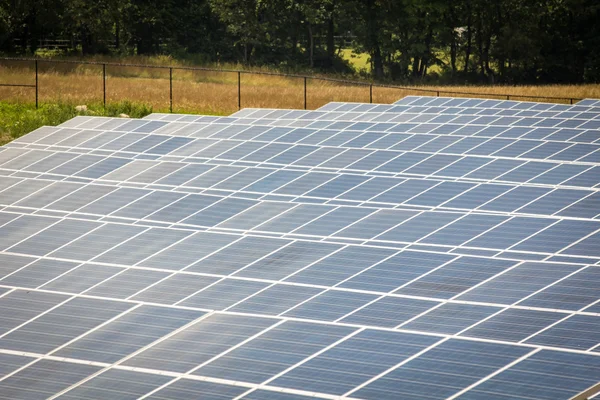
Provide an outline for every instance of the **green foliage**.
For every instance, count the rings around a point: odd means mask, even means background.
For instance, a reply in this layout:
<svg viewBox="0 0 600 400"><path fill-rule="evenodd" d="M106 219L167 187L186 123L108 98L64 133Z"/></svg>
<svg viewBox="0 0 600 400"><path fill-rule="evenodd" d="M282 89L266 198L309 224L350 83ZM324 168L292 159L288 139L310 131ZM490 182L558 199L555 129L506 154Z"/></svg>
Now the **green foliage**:
<svg viewBox="0 0 600 400"><path fill-rule="evenodd" d="M425 82L439 78L440 82L503 83L567 83L598 82L600 78L600 3L596 0L322 0L98 0L0 0L0 52L51 57L59 55L152 55L161 54L204 64L242 63L246 66L267 66L293 71L304 69L342 73L351 72L350 64L344 59L342 49L348 48L347 43L334 40L336 36L351 35L354 39L354 52L368 55L368 68L356 68L353 72L361 75L368 74L382 80Z"/></svg>
<svg viewBox="0 0 600 400"><path fill-rule="evenodd" d="M36 109L34 104L26 103L18 103L0 102L0 145L4 144L36 129L42 126L47 125L54 126L66 121L78 115L108 116L115 117L121 114L125 114L133 118L140 118L152 113L152 107L139 103L134 103L127 101L121 102L109 103L105 110L101 104L94 104L88 105L87 111L79 112L75 109L75 105L66 103L45 104L41 105L39 109Z"/></svg>

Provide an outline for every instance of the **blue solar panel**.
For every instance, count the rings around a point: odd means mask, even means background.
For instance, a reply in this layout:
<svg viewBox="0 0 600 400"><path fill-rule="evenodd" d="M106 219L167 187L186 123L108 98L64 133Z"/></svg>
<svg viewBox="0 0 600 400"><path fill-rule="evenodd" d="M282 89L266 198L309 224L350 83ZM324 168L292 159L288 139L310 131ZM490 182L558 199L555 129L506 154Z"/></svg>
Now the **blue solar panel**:
<svg viewBox="0 0 600 400"><path fill-rule="evenodd" d="M599 390L600 342L599 303L600 227L598 162L600 102L589 99L572 106L512 101L408 96L394 105L331 103L317 111L245 109L226 118L154 113L143 120L79 116L57 127L43 127L0 148L0 398L72 398L225 399L386 398L558 399L592 395Z"/></svg>

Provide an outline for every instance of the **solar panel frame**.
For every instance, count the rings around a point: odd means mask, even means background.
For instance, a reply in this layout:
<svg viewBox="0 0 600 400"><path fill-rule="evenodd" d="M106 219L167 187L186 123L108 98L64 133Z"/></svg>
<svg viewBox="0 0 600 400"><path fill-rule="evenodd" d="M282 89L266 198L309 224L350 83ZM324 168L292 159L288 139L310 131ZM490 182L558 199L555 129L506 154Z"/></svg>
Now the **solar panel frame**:
<svg viewBox="0 0 600 400"><path fill-rule="evenodd" d="M537 373L550 360L572 357L595 372L600 338L590 334L565 337L564 333L595 326L598 317L596 288L600 227L593 212L596 201L595 161L551 160L522 159L498 169L490 164L518 160L519 155L475 157L442 152L471 136L444 139L426 132L410 155L412 162L398 172L376 171L378 166L396 159L390 151L370 146L391 135L392 125L371 121L385 106L344 104L342 136L327 131L326 118L341 106L333 104L322 112L247 110L232 118L154 115L139 121L79 117L55 129L44 128L0 149L0 232L11 240L3 244L0 286L0 316L13 299L33 308L1 335L0 358L8 359L6 372L0 369L0 385L29 374L40 379L34 365L46 362L66 369L89 365L82 375L53 388L52 397L108 396L114 383L143 398L184 398L187 394L206 390L210 395L246 398L382 398L400 393L422 397L435 384L448 398L482 396L496 382L512 382L509 393L516 388L535 395L518 377ZM583 105L574 108L501 101L408 98L418 109L396 105L385 110L418 111L425 122L444 114L446 104L469 121L508 121L502 111L535 112L554 126L591 110ZM578 385L566 385L560 376L582 376L576 365L565 365L547 382L556 392L576 395L592 389L596 383L588 372ZM166 327L144 326L154 335L144 339L119 334L132 322L152 316ZM519 323L541 321L537 325L491 338L487 327L515 319ZM47 320L59 315L72 330L54 338L39 335ZM293 333L303 329L321 346L298 345L299 354L289 354ZM66 311L74 303L107 314L85 326L80 311ZM118 339L120 350L100 357L105 334ZM301 143L318 134L320 144L329 134L336 139L335 147ZM336 149L319 163L298 164L324 149ZM479 345L478 358L487 367L474 368L472 356L456 356L464 349L473 352ZM582 135L575 131L543 131L563 141ZM21 300L27 291L49 300L28 305ZM350 160L329 169L323 165L346 152ZM490 143L504 131L494 127L484 141ZM355 354L365 351L374 363L363 364ZM467 177L489 165L484 179ZM577 142L568 142L557 155L571 148L578 155ZM322 342L322 333L340 331L339 335ZM559 296L572 296L575 290L582 294L560 304ZM103 141L103 127L117 129ZM558 141L531 143L530 150ZM264 148L252 161L238 161ZM170 322L164 318L172 313L183 316ZM457 376L446 381L445 367ZM269 141L256 140L271 129ZM200 186L191 183L215 175ZM32 338L26 346L20 342L22 337ZM319 127L295 129L318 122ZM21 382L16 392L27 393ZM455 176L434 175L439 170ZM191 343L185 338L206 338Z"/></svg>

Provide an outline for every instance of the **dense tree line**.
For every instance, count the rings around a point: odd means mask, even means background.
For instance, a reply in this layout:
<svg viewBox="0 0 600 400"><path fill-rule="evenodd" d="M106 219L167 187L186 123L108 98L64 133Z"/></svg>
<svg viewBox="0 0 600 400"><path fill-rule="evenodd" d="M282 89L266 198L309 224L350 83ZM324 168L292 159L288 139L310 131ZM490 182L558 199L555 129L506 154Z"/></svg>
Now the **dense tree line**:
<svg viewBox="0 0 600 400"><path fill-rule="evenodd" d="M226 61L294 67L300 66L340 72L348 71L348 65L338 56L343 43L335 37L351 34L354 50L369 53L372 73L376 78L411 81L438 79L444 82L484 82L517 83L553 82L598 82L600 76L600 1L594 0L227 0L0 0L0 51L6 54L33 54L43 40L62 40L69 51L85 55L102 53L139 54L169 53L175 57L194 54L206 61ZM438 66L435 73L431 73L432 66Z"/></svg>

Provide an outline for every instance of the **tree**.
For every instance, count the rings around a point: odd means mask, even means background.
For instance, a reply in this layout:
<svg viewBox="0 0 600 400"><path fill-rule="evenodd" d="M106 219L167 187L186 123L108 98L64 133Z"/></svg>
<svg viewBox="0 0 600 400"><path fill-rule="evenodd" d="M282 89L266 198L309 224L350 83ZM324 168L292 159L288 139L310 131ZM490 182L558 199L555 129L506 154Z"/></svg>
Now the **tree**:
<svg viewBox="0 0 600 400"><path fill-rule="evenodd" d="M343 32L354 36L354 51L368 53L374 78L416 82L438 77L430 72L433 66L439 66L442 82L533 83L566 82L595 82L600 80L600 13L600 3L596 0L455 0L451 2L443 0L99 0L92 2L81 0L0 0L0 51L12 54L32 54L43 39L70 39L69 51L85 55L110 52L146 54L166 53L175 56L193 54L195 59L235 61L283 67L304 67L333 70L343 65L336 49L335 35Z"/></svg>
<svg viewBox="0 0 600 400"><path fill-rule="evenodd" d="M266 30L266 26L262 23L263 15L267 9L266 1L260 0L210 0L211 9L226 26L228 32L232 34L236 39L236 45L240 45L243 49L243 58L245 63L249 63L255 46L259 46L265 40Z"/></svg>

